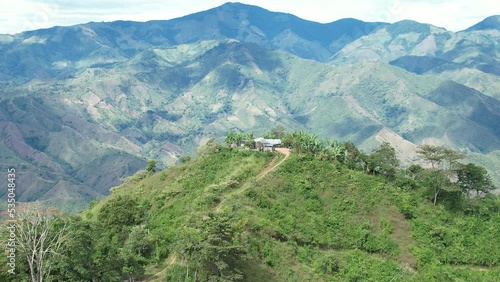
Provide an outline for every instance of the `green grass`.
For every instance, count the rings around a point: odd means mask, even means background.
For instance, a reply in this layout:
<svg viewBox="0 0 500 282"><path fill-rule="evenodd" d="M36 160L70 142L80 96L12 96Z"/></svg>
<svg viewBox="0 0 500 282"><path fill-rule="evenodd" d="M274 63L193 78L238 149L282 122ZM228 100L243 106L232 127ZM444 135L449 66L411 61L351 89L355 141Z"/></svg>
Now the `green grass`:
<svg viewBox="0 0 500 282"><path fill-rule="evenodd" d="M495 239L499 235L498 199L462 201L462 210L449 207L447 195L443 195L443 201L437 208L433 208L425 187L418 187L413 190L398 187L396 183L387 182L382 178L347 169L340 165L305 155L292 155L282 165L259 181L254 179L273 158L273 154L231 149L215 148L218 152L202 156L187 163L153 175L131 178L124 184L113 189L112 195L100 201L85 213L88 219L95 220L103 206L117 197L134 198L146 210L143 221L156 241L157 264L175 255L176 241L180 232L195 215L211 216L222 199L227 199L218 213L231 214L235 225L242 230L241 239L247 251L247 260L234 262L233 267L241 268L245 281L389 281L441 281L445 280L492 281L499 273L500 252ZM170 279L182 277L186 270L186 262L179 259L166 271ZM148 273L162 270L151 263ZM244 186L246 190L239 194L231 193Z"/></svg>

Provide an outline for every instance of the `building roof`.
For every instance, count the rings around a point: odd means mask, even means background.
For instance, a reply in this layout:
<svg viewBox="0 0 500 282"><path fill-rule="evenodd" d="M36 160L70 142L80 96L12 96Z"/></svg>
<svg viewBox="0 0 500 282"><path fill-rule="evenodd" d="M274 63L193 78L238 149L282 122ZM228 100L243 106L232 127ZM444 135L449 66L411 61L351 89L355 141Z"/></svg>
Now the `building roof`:
<svg viewBox="0 0 500 282"><path fill-rule="evenodd" d="M281 139L269 139L261 138L257 138L253 141L257 142L261 142L264 146L269 147L275 146L276 145L280 145L281 143Z"/></svg>

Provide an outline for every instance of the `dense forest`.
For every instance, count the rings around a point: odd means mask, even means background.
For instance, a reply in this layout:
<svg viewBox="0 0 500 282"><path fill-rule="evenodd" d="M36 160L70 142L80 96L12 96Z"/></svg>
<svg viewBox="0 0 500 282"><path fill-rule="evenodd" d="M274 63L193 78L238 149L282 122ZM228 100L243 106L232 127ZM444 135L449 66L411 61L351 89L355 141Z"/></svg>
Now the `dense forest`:
<svg viewBox="0 0 500 282"><path fill-rule="evenodd" d="M395 149L386 142L370 153L361 152L353 143L322 139L304 131L287 133L278 126L265 137L282 139L282 147L290 149L291 155L275 152L260 152L254 149L253 135L230 132L221 143L213 139L197 150L197 156L181 158L180 164L157 172L154 160L145 169L125 179L122 185L112 188L110 196L92 202L90 208L77 215L65 215L46 207L32 204L19 205L16 224L18 244L16 254L15 275L10 274L7 255L0 257L0 281L7 281L497 281L500 276L500 200L490 192L495 188L486 170L475 164L463 162L464 154L448 148L428 145L419 146L420 161L407 167L400 166ZM3 228L2 239L9 238L8 229Z"/></svg>

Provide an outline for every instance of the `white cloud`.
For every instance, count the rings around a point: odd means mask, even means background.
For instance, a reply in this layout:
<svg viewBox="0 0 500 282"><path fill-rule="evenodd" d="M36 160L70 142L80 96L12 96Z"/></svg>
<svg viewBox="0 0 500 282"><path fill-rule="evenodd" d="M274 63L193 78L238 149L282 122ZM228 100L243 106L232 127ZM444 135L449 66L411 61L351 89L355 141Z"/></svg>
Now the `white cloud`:
<svg viewBox="0 0 500 282"><path fill-rule="evenodd" d="M347 17L360 19L366 21L376 21L393 22L405 19L410 19L431 24L453 30L460 30L468 27L493 14L500 14L500 8L490 0L478 0L474 1L466 0L350 0L341 2L330 0L297 0L293 1L277 0L240 0L245 3L260 6L269 10L290 13L309 20L324 22L329 22ZM93 21L103 21L126 20L144 21L159 19L169 19L212 8L224 4L224 0L102 0L87 0L83 1L67 0L2 0L2 8L0 12L0 33L15 33L28 30L50 27L56 25L71 25Z"/></svg>
<svg viewBox="0 0 500 282"><path fill-rule="evenodd" d="M477 1L463 0L417 0L401 0L402 12L396 15L397 20L410 19L425 23L429 23L440 27L444 27L450 30L456 31L465 29L479 22L485 18L492 15L500 14L500 6L495 5L495 1L481 0Z"/></svg>

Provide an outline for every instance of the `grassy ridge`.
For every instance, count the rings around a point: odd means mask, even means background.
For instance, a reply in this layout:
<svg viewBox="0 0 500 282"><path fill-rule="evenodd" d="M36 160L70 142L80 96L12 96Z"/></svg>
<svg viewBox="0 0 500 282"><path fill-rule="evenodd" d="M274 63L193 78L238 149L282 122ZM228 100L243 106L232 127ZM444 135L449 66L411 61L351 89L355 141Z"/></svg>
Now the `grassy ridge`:
<svg viewBox="0 0 500 282"><path fill-rule="evenodd" d="M464 279L468 281L494 281L499 273L500 251L496 245L499 229L498 198L459 202L461 209L453 208L453 197L446 197L436 209L432 207L426 187L416 186L412 189L398 182L388 182L383 178L348 169L337 163L322 160L306 155L292 155L278 168L256 183L255 178L273 158L272 154L216 147L216 151L185 164L140 180L129 179L127 183L114 189L112 195L96 204L85 215L92 221L98 221L103 210L118 198L132 198L144 211L144 216L140 223L148 229L155 246L149 258L146 276L159 272L165 260L176 261L157 277L168 277L168 281L185 281L187 262L179 256L179 246L186 228L197 229L193 222L229 218L232 227L238 230L238 236L233 243L244 247L246 255L229 263L229 269L238 269L244 281L390 281L447 281ZM234 195L225 202L219 211L214 210L225 195L243 186L250 185L243 193Z"/></svg>

